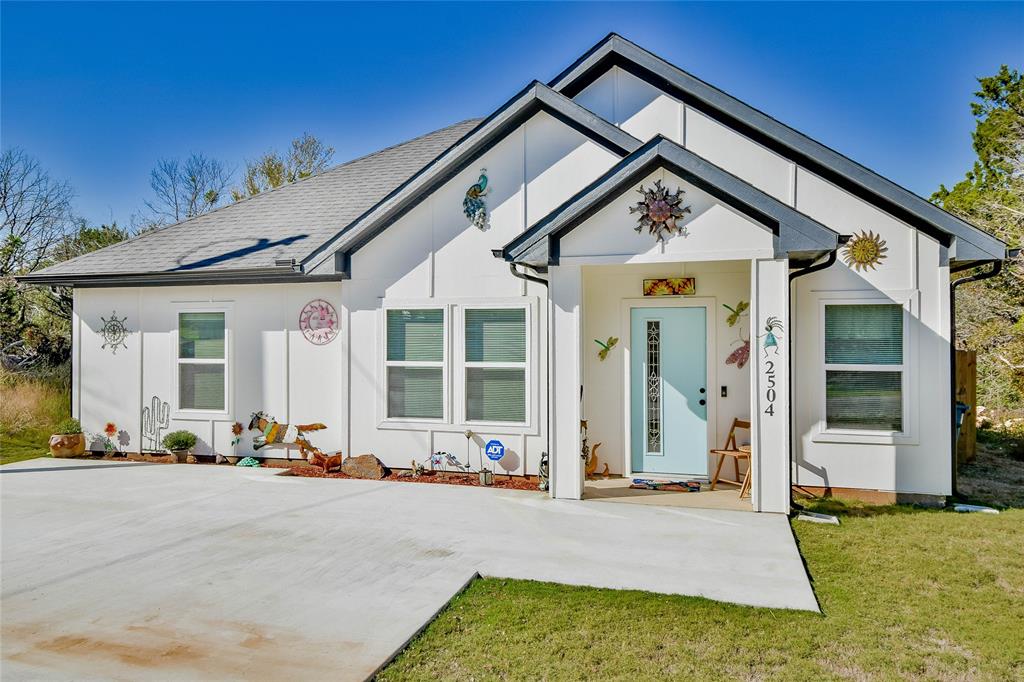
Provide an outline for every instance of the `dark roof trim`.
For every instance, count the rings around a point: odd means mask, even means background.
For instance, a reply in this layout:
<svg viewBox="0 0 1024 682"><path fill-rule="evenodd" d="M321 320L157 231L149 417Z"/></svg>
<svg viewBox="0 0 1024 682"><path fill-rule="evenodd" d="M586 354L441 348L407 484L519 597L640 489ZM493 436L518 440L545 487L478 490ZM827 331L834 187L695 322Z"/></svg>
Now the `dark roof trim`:
<svg viewBox="0 0 1024 682"><path fill-rule="evenodd" d="M777 256L789 255L792 260L801 262L812 259L837 248L839 236L836 232L675 143L659 135L622 161L501 249L500 256L509 261L539 266L558 265L558 242L563 236L588 219L657 168L665 168L747 216L774 234L774 248Z"/></svg>
<svg viewBox="0 0 1024 682"><path fill-rule="evenodd" d="M540 82L534 81L442 154L318 249L303 261L309 271L320 268L333 252L341 251L349 255L363 246L415 206L421 198L434 191L538 112L544 111L620 156L625 156L641 146L641 141ZM334 262L350 262L347 257Z"/></svg>
<svg viewBox="0 0 1024 682"><path fill-rule="evenodd" d="M550 82L551 88L572 98L613 66L618 66L703 112L718 121L916 228L934 237L950 248L950 257L954 260L1004 259L1006 245L995 237L943 210L930 202L688 73L670 64L613 32Z"/></svg>
<svg viewBox="0 0 1024 682"><path fill-rule="evenodd" d="M78 288L89 288L135 286L187 286L210 285L296 283L342 280L342 276L336 274L310 275L288 268L263 268L227 271L197 271L193 272L175 271L141 273L57 274L52 275L32 274L15 277L19 281L28 284L47 286L70 286Z"/></svg>

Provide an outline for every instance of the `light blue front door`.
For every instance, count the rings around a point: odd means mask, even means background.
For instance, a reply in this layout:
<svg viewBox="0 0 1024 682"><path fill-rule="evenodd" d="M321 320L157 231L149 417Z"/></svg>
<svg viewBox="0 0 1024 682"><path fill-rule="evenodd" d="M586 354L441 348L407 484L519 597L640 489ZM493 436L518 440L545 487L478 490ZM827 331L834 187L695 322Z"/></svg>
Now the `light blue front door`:
<svg viewBox="0 0 1024 682"><path fill-rule="evenodd" d="M631 398L631 460L633 472L668 474L676 476L707 476L707 384L706 309L702 307L666 307L662 308L635 308L631 310L630 392Z"/></svg>

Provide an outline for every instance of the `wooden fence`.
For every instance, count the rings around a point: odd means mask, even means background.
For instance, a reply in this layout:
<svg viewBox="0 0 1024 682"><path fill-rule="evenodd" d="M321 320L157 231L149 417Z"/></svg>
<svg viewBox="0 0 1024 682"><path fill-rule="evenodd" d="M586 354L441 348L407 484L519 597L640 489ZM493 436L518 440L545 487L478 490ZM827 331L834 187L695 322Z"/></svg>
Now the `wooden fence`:
<svg viewBox="0 0 1024 682"><path fill-rule="evenodd" d="M957 463L961 464L973 460L976 454L976 419L977 415L976 376L976 352L968 350L956 350L956 389L955 400L966 404L971 407L964 415L957 444Z"/></svg>

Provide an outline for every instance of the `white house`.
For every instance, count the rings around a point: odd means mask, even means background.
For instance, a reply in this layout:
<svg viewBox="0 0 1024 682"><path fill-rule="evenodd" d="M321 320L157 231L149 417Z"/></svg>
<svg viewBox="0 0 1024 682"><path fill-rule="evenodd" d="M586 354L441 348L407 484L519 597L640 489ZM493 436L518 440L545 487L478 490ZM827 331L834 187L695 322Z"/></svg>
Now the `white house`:
<svg viewBox="0 0 1024 682"><path fill-rule="evenodd" d="M74 287L73 412L91 432L112 421L125 431L129 450L159 449L159 430L186 428L200 435L200 453L252 453L249 437L232 446L231 425L260 409L287 423L324 422L312 440L323 450L376 454L386 465L402 468L442 450L477 464L484 443L497 438L507 447L497 471L537 475L542 453L550 453L551 495L580 499L584 486L580 420L613 474L705 478L735 418L751 420L752 504L756 511L787 512L792 484L940 496L951 494L951 271L1003 262L1007 245L895 184L612 33L549 83L533 82L485 119L466 121L355 160L321 174L25 276L25 282ZM610 336L621 340L600 355Z"/></svg>

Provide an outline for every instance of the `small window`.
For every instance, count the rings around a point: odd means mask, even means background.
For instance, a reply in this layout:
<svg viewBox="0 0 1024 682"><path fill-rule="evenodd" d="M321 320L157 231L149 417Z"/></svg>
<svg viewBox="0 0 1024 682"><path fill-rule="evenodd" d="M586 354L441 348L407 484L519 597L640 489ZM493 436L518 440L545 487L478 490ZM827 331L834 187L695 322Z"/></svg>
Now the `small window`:
<svg viewBox="0 0 1024 682"><path fill-rule="evenodd" d="M526 312L523 308L473 309L468 308L464 310L465 336L466 421L521 423L526 422L526 386L527 356Z"/></svg>
<svg viewBox="0 0 1024 682"><path fill-rule="evenodd" d="M825 366L826 428L841 430L903 432L904 336L903 310L901 306L890 304L843 304L825 306Z"/></svg>
<svg viewBox="0 0 1024 682"><path fill-rule="evenodd" d="M444 311L440 309L389 309L386 314L387 414L389 418L444 419Z"/></svg>
<svg viewBox="0 0 1024 682"><path fill-rule="evenodd" d="M224 312L181 312L178 319L178 404L180 410L225 411L227 378L226 365L226 329Z"/></svg>

